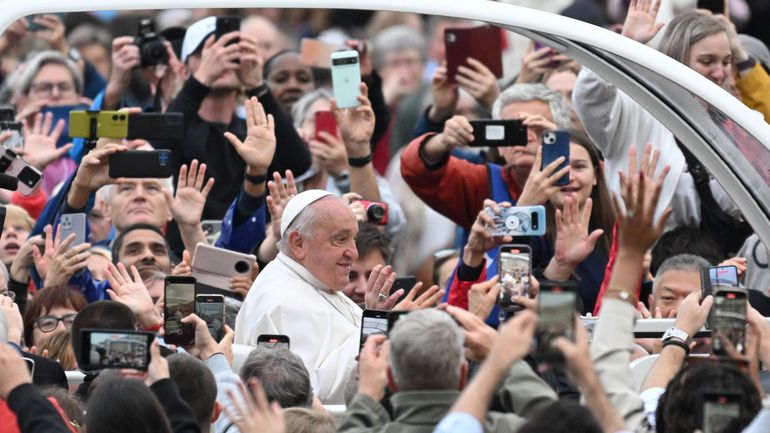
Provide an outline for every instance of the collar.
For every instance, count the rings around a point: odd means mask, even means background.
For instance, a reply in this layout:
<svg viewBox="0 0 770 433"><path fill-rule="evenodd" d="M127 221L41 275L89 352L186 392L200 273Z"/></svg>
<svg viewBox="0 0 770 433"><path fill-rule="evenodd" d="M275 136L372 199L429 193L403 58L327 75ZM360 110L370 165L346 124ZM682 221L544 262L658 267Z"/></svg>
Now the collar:
<svg viewBox="0 0 770 433"><path fill-rule="evenodd" d="M407 391L395 393L391 398L394 416L392 421L406 424L420 424L437 425L441 418L445 416L459 397L461 391L457 390L440 390L436 391Z"/></svg>
<svg viewBox="0 0 770 433"><path fill-rule="evenodd" d="M281 252L279 252L276 258L278 260L285 266L303 280L318 290L331 294L336 292L330 289L301 264L287 255Z"/></svg>

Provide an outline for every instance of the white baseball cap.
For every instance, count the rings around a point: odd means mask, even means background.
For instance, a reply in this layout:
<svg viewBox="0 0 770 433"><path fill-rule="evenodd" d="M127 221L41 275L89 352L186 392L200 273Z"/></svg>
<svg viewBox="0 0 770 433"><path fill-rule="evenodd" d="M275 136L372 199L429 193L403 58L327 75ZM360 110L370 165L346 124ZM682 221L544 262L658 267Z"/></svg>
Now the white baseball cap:
<svg viewBox="0 0 770 433"><path fill-rule="evenodd" d="M188 27L186 31L182 45L181 54L181 61L184 63L188 57L198 49L211 34L215 32L216 28L217 17L213 16L210 16L197 21Z"/></svg>
<svg viewBox="0 0 770 433"><path fill-rule="evenodd" d="M313 203L327 196L333 195L332 193L324 190L316 189L311 189L298 194L294 198L290 199L285 208L281 220L281 236L285 235L291 223L295 220L299 213Z"/></svg>

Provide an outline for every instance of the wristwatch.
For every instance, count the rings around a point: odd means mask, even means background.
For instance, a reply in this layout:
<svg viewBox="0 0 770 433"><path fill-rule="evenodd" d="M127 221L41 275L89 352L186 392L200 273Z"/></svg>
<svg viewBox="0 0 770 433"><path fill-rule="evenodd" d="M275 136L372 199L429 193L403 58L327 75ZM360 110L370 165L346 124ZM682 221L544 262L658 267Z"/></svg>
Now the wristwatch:
<svg viewBox="0 0 770 433"><path fill-rule="evenodd" d="M668 343L678 342L682 343L689 348L689 344L690 344L692 340L686 332L675 327L670 327L664 334L661 340L664 346Z"/></svg>

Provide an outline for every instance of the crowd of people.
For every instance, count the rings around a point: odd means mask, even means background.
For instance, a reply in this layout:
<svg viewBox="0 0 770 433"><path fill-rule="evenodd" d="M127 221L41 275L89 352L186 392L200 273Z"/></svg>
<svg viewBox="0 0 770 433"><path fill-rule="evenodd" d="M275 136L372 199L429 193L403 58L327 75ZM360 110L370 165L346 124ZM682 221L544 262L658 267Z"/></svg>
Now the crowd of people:
<svg viewBox="0 0 770 433"><path fill-rule="evenodd" d="M0 432L210 432L214 433L439 432L770 432L770 274L767 250L718 181L662 122L612 83L554 49L500 29L503 76L472 56L450 76L444 31L483 25L462 19L378 11L248 9L181 10L42 14L15 20L0 37L0 106L3 152L43 175L33 189L0 190L5 215L0 238ZM722 10L697 9L695 0L509 1L556 12L614 30L638 43L650 45L715 83L770 123L770 40L760 22L770 11L762 1L726 0ZM181 113L178 136L77 137L71 111L117 111L131 119L141 113ZM319 65L308 46L317 41L358 54L361 79L354 108L338 108L329 68ZM733 269L746 302L737 333L708 335L721 297L703 289L711 266ZM168 282L201 275L201 247L212 245L221 257L239 257L233 269L202 264L220 278L199 281L194 294L222 298L222 311L197 309L181 288L165 299ZM171 177L117 177L109 161L142 151L170 154ZM491 147L475 146L474 120L517 120L526 130L526 142ZM545 235L495 235L497 215L524 206L542 206ZM555 130L569 135L568 156L547 159L543 136ZM673 327L654 338L634 334L636 321L672 318ZM574 292L574 303L542 306L549 290ZM124 337L92 346L83 339L96 329ZM85 240L72 231L72 214L85 215ZM631 368L641 360L652 361L638 385ZM167 344L184 329L190 329L189 344ZM770 167L767 151L757 153L752 167ZM566 304L574 318L553 323ZM104 347L121 347L108 363ZM167 337L163 313L175 324ZM336 126L324 129L323 114Z"/></svg>

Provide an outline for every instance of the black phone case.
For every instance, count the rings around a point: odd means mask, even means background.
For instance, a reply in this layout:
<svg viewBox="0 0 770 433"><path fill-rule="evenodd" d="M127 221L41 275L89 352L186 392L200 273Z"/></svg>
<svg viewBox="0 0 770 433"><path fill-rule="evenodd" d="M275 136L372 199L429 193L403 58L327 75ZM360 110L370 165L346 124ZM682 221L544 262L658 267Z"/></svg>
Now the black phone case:
<svg viewBox="0 0 770 433"><path fill-rule="evenodd" d="M184 137L184 117L182 113L137 113L129 116L128 124L127 139L177 140Z"/></svg>
<svg viewBox="0 0 770 433"><path fill-rule="evenodd" d="M126 151L114 154L110 156L109 165L109 176L114 179L119 178L167 178L173 176L173 168L171 158L171 151L167 150L156 150L152 151Z"/></svg>
<svg viewBox="0 0 770 433"><path fill-rule="evenodd" d="M473 131L474 140L468 145L472 147L490 147L513 146L526 146L528 141L527 134L527 127L523 125L521 121L512 119L510 120L476 120L470 121ZM497 127L502 127L504 133L502 137L498 139L499 135L489 138L488 127Z"/></svg>

